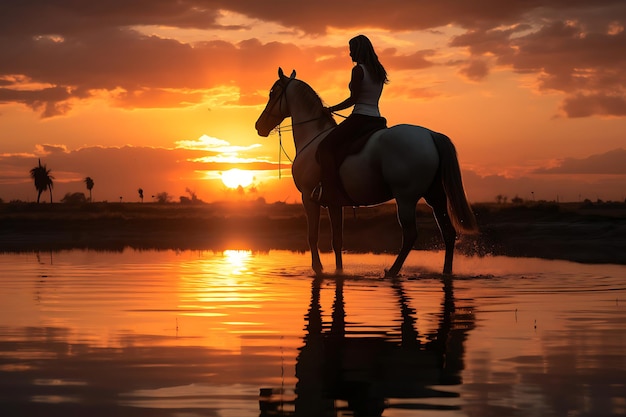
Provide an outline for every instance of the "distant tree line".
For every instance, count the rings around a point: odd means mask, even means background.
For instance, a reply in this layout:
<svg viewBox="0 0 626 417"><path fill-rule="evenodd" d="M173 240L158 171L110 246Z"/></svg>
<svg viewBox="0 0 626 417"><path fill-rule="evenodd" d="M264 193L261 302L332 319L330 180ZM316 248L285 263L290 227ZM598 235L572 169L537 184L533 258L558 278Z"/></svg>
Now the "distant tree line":
<svg viewBox="0 0 626 417"><path fill-rule="evenodd" d="M37 193L37 203L40 203L41 195L48 190L50 194L50 202L53 203L52 191L54 183L54 176L52 176L51 171L45 164L42 164L39 158L38 165L30 170L30 176L33 180ZM89 193L88 199L83 192L79 192L68 193L59 201L67 204L83 204L89 202L93 202L92 191L96 182L91 177L86 176L83 181ZM197 196L195 192L186 187L186 191L189 196L179 196L180 203L185 204L193 204L204 203ZM174 199L168 192L161 192L151 196L155 201L162 204L169 203ZM144 202L144 191L141 187L137 190L140 202ZM0 203L4 203L1 198ZM122 196L119 201L122 202Z"/></svg>
<svg viewBox="0 0 626 417"><path fill-rule="evenodd" d="M53 196L52 192L54 184L54 177L51 173L50 169L38 159L38 165L34 167L30 170L30 176L34 183L35 188L37 192L37 203L40 203L41 195L48 190L50 197L50 202L53 203ZM89 176L83 179L83 181L89 194L88 199L83 192L68 193L59 201L69 204L81 204L89 202L93 202L92 191L96 182ZM205 203L198 198L196 192L186 187L186 192L189 196L180 196L179 200L181 204L192 204ZM155 202L162 204L171 203L174 197L168 193L164 191L151 196ZM507 204L509 200L508 196L501 194L495 195L495 200L498 205ZM517 195L509 201L515 205L520 205L525 203L526 201ZM144 203L144 191L142 187L137 190L140 202ZM598 198L595 204L600 205L614 203L611 201L604 201ZM585 199L582 203L588 207L594 204L591 200ZM534 192L531 191L533 203L535 200ZM0 204L4 202L0 197ZM556 202L559 202L558 195ZM122 196L119 201L122 202ZM623 202L626 203L626 198Z"/></svg>

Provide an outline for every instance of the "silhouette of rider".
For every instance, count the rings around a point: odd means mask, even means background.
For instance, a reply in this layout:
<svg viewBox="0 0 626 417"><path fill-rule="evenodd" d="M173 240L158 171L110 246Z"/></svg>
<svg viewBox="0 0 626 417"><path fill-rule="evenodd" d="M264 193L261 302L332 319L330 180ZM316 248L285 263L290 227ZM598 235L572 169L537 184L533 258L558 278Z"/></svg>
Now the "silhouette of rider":
<svg viewBox="0 0 626 417"><path fill-rule="evenodd" d="M381 117L378 104L384 84L388 83L386 70L380 62L371 42L365 35L359 35L349 40L350 58L357 64L352 68L351 80L349 84L350 96L339 104L326 108L330 113L354 106L352 113L332 131L319 145L317 155L321 168L321 183L312 191L311 198L326 207L329 203L344 205L354 205L344 190L339 175L339 166L346 154L338 155L339 147L345 152L349 144L362 137L375 131L386 127L386 119Z"/></svg>

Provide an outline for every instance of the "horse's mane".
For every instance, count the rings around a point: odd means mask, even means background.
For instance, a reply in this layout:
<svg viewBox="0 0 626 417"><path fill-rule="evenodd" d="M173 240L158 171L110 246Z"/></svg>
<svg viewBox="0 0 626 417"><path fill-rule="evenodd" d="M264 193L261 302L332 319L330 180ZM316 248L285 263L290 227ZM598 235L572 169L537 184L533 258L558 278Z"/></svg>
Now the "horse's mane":
<svg viewBox="0 0 626 417"><path fill-rule="evenodd" d="M323 101L318 94L312 87L302 80L297 80L300 82L295 83L296 91L299 96L302 100L302 105L308 108L314 108L319 109L314 116L328 115L328 118L320 118L320 120L331 120L335 125L336 123L333 118L327 113L323 110L324 106Z"/></svg>

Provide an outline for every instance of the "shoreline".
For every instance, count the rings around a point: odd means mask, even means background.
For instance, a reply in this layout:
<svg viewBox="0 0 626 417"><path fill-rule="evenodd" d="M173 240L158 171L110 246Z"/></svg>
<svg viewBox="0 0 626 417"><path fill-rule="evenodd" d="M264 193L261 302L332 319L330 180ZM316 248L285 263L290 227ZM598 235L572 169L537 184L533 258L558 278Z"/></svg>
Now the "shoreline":
<svg viewBox="0 0 626 417"><path fill-rule="evenodd" d="M242 202L238 203L208 203L192 205L143 203L92 203L76 206L61 204L0 204L0 252L25 252L81 249L120 251L126 248L145 250L153 249L198 250L250 249L257 251L281 250L308 251L304 210L300 204ZM477 235L460 236L456 248L459 253L482 256L495 255L557 259L586 263L626 264L626 203L589 204L569 203L543 203L520 205L486 204L473 204L480 230ZM345 209L344 234L344 251L358 253L395 253L401 244L401 232L395 216L395 204L387 204L376 207ZM414 250L442 250L444 245L429 207L419 204L418 209L418 238ZM330 251L330 229L326 211L322 210L319 245L321 251Z"/></svg>

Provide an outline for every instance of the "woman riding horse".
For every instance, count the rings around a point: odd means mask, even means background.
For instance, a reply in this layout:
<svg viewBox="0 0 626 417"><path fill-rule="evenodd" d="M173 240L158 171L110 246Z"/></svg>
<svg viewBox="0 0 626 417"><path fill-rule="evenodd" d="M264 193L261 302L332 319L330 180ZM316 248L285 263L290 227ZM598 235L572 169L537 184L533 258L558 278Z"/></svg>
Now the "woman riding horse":
<svg viewBox="0 0 626 417"><path fill-rule="evenodd" d="M349 84L350 96L340 103L327 109L330 113L354 106L352 113L331 132L319 145L317 156L321 166L321 181L311 194L312 199L324 206L334 202L343 205L353 205L352 201L346 194L339 177L338 168L351 142L367 134L386 127L386 119L381 117L378 104L384 84L388 83L386 70L380 62L369 39L363 35L359 35L349 40L350 56L356 64L352 70L351 80Z"/></svg>
<svg viewBox="0 0 626 417"><path fill-rule="evenodd" d="M404 124L377 131L370 136L361 150L348 156L340 166L339 175L346 192L352 200L363 206L380 204L391 199L396 199L398 219L402 228L402 244L396 259L385 275L397 276L417 237L416 205L422 197L432 207L445 244L444 273L451 274L457 229L471 233L476 231L476 221L465 195L455 146L447 136L423 127ZM315 155L320 142L336 128L336 123L322 103L321 99L309 85L297 79L295 69L288 78L279 67L278 79L272 86L266 106L255 125L259 135L266 136L287 117L291 117L296 156L292 164L292 175L296 186L301 193L307 218L308 240L311 251L312 268L319 275L323 270L318 247L320 206L309 197L320 180L320 167ZM335 264L338 271L343 268L342 253L343 238L342 233L343 219L342 202L330 201L328 208L332 229L332 243L335 254Z"/></svg>

